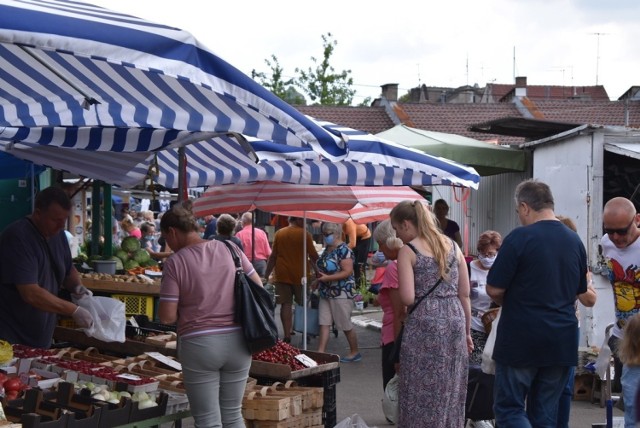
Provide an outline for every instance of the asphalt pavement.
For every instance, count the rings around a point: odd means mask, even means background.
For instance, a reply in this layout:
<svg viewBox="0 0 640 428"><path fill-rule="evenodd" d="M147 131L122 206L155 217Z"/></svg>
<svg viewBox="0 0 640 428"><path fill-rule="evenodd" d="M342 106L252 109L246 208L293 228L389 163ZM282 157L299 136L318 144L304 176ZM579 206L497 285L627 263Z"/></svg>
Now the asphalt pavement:
<svg viewBox="0 0 640 428"><path fill-rule="evenodd" d="M382 413L381 402L383 394L381 368L380 330L382 323L382 311L375 307L353 312L352 321L356 327L359 344L363 357L362 361L355 363L344 363L340 364L341 374L341 379L337 386L337 420L339 421L356 413L360 415L370 427L390 426ZM606 422L606 409L595 403L588 401L573 401L570 418L570 428L590 428ZM348 346L344 336L341 332L338 337L330 336L327 352L340 355L348 352ZM613 414L616 423L622 423L623 412L614 407ZM308 350L314 350L317 343L314 338L308 342ZM301 334L293 336L292 344L298 346L297 340L301 340ZM614 424L613 428L624 426Z"/></svg>

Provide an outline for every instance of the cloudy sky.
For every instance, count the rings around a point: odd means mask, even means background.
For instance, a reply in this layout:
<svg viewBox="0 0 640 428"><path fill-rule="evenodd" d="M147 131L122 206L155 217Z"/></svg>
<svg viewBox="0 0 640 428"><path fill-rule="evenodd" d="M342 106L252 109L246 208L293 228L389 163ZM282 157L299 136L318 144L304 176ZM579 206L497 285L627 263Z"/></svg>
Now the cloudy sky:
<svg viewBox="0 0 640 428"><path fill-rule="evenodd" d="M232 1L190 0L88 0L104 7L189 31L208 48L248 75L253 69L269 72L264 60L275 54L283 68L285 76L294 77L296 67L307 68L312 65L310 57L322 58L322 34L331 33L338 44L330 63L337 71L350 70L357 93L353 103L379 96L381 84L398 83L401 94L418 85L457 87L467 84L512 83L515 76L527 76L529 85L604 85L611 99L616 99L631 86L640 84L640 54L638 50L640 3L636 0L487 0L452 0L448 2L332 0L319 2L238 0Z"/></svg>

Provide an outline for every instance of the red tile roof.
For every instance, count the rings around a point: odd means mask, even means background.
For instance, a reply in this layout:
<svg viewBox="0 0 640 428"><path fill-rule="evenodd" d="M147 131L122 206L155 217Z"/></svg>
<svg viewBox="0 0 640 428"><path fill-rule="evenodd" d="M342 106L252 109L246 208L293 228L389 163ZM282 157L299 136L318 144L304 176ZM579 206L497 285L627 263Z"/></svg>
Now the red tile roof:
<svg viewBox="0 0 640 428"><path fill-rule="evenodd" d="M526 95L529 99L538 100L552 100L579 99L597 101L609 101L610 99L603 85L591 86L565 86L543 85L526 85ZM495 84L487 84L486 89L487 95L491 95L493 102L504 101L509 101L515 94L515 85Z"/></svg>
<svg viewBox="0 0 640 428"><path fill-rule="evenodd" d="M318 119L327 121L374 134L378 133L391 128L395 125L385 111L384 107L362 107L340 106L296 106L296 108L304 114Z"/></svg>

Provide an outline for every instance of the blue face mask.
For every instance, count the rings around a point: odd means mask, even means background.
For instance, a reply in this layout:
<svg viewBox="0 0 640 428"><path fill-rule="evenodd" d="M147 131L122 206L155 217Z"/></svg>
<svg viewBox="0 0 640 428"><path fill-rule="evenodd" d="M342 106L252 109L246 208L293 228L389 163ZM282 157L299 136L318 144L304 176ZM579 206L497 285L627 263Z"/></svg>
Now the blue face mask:
<svg viewBox="0 0 640 428"><path fill-rule="evenodd" d="M147 235L146 234L145 239L149 240L153 240L154 239L154 235Z"/></svg>
<svg viewBox="0 0 640 428"><path fill-rule="evenodd" d="M335 236L333 235L329 235L324 237L324 241L326 245L331 246L335 243Z"/></svg>

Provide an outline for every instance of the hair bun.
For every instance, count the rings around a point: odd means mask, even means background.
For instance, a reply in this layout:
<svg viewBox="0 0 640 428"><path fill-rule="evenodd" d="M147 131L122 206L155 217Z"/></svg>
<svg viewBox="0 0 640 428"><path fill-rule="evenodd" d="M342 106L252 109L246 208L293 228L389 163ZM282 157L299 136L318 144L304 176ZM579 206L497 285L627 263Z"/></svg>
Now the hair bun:
<svg viewBox="0 0 640 428"><path fill-rule="evenodd" d="M403 245L403 241L400 239L396 237L391 237L386 240L386 244L389 249L394 250L399 250Z"/></svg>

